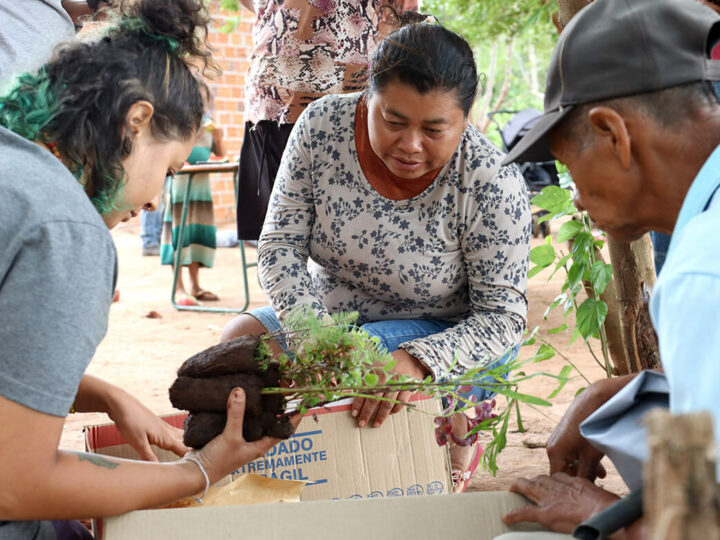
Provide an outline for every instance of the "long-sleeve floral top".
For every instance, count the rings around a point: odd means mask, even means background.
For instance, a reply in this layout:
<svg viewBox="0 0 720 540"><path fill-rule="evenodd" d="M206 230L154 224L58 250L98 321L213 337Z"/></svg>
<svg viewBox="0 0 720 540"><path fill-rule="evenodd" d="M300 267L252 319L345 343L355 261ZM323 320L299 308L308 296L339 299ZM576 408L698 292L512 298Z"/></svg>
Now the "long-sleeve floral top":
<svg viewBox="0 0 720 540"><path fill-rule="evenodd" d="M359 311L360 322L396 319L441 319L457 323L443 332L403 343L400 347L421 360L438 379L460 373L480 363L488 363L519 342L524 331L527 308L526 289L531 228L531 215L524 181L516 166L500 167L504 155L475 128L468 126L454 155L424 192L408 200L390 200L380 195L367 181L359 164L354 137L355 110L360 94L327 96L311 104L295 125L281 163L259 244L258 255L260 280L280 321L297 304L310 304L318 314L341 311Z"/></svg>

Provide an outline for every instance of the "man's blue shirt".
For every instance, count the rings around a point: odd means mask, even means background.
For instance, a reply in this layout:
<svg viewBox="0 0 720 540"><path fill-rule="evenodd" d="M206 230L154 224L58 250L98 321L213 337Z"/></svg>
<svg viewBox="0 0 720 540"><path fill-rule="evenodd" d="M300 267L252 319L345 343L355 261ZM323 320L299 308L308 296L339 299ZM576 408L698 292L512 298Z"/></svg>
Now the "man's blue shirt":
<svg viewBox="0 0 720 540"><path fill-rule="evenodd" d="M673 413L685 413L709 409L713 416L715 435L720 449L720 196L715 196L720 185L720 146L708 159L694 181L685 199L674 230L668 255L650 302L650 314L658 336L661 360L670 386L670 408Z"/></svg>

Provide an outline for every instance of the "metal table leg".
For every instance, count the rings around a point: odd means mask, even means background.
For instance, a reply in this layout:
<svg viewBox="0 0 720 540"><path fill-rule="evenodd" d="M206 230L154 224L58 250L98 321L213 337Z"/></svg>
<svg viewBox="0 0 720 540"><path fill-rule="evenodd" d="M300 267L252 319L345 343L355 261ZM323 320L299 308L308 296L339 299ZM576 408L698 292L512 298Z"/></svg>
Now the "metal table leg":
<svg viewBox="0 0 720 540"><path fill-rule="evenodd" d="M181 252L184 242L185 227L190 190L194 173L190 173L188 178L184 193L183 202L183 207L177 237L177 246L173 255L174 267L172 288L171 295L171 303L178 310L211 312L220 313L240 313L246 310L250 301L249 288L247 270L249 268L257 266L257 263L247 263L246 258L243 241L239 241L242 264L242 272L244 287L245 300L242 308L220 307L209 307L197 305L193 306L184 306L177 303L175 298L179 273L181 270L180 262L181 258ZM234 183L237 194L237 171L234 172ZM171 179L170 189L172 193L172 185L175 178ZM172 194L171 199L170 203L172 206Z"/></svg>

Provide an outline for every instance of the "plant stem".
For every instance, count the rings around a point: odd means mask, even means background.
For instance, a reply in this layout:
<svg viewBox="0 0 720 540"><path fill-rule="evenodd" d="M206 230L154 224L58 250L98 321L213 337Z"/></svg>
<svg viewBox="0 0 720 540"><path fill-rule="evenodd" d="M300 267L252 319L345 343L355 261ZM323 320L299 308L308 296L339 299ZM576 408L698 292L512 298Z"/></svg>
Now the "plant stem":
<svg viewBox="0 0 720 540"><path fill-rule="evenodd" d="M546 340L544 338L540 338L542 342L553 348L554 351L570 365L573 367L588 384L592 384L590 380L584 375L570 359L554 347Z"/></svg>
<svg viewBox="0 0 720 540"><path fill-rule="evenodd" d="M600 337L603 356L605 363L605 367L606 375L609 379L613 374L613 368L610 361L609 354L607 336L606 336L604 324L600 328Z"/></svg>
<svg viewBox="0 0 720 540"><path fill-rule="evenodd" d="M604 322L599 328L602 356L603 354L604 365L601 365L605 371L608 378L612 377L612 368L609 356L608 343ZM592 242L588 255L591 267L596 262L594 241ZM588 216L587 213L583 213L583 224L592 236L592 225ZM593 294L596 299L600 299L600 295L595 287L594 283L591 281L590 285L593 291Z"/></svg>

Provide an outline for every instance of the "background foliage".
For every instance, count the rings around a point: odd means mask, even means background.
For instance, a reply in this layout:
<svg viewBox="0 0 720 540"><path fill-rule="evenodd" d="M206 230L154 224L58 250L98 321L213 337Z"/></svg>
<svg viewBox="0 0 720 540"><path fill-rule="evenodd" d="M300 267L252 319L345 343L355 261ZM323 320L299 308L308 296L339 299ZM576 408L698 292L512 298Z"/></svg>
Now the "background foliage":
<svg viewBox="0 0 720 540"><path fill-rule="evenodd" d="M504 0L423 0L421 11L435 16L442 25L462 35L474 49L479 72L483 74L481 91L473 113L473 123L490 137L499 146L503 146L497 130L512 117L512 113L495 115L496 124L489 119L488 113L494 110L509 110L516 111L531 107L542 110L546 69L558 34L551 17L557 10L557 2L544 0L519 0L512 2Z"/></svg>

